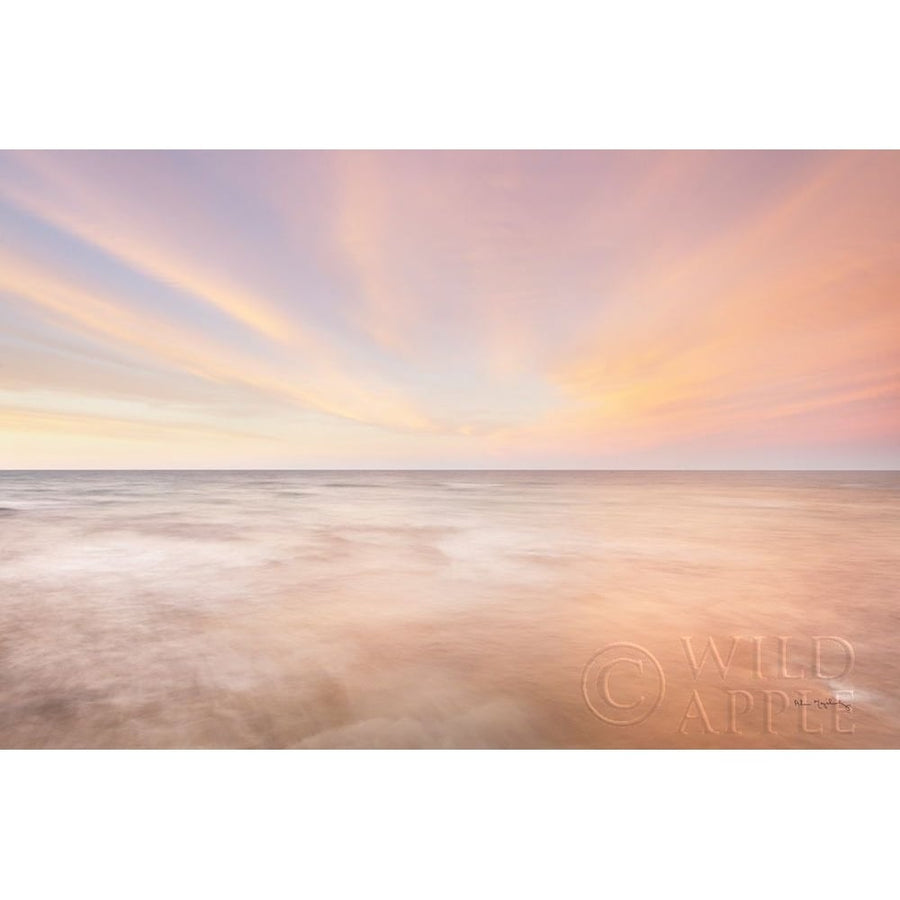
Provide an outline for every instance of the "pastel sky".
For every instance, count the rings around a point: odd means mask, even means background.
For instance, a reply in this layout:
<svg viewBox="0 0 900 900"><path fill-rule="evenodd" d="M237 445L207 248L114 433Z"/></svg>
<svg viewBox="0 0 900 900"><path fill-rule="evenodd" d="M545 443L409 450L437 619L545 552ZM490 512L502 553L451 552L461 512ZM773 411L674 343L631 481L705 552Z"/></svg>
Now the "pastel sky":
<svg viewBox="0 0 900 900"><path fill-rule="evenodd" d="M897 468L900 461L900 152L2 152L0 163L0 468L779 468Z"/></svg>

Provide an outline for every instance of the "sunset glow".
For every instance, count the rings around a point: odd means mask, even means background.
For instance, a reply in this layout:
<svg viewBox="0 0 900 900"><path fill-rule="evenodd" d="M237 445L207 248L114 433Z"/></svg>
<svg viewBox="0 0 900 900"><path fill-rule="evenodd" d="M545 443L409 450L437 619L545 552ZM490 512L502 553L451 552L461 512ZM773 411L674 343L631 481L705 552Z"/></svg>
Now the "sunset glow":
<svg viewBox="0 0 900 900"><path fill-rule="evenodd" d="M122 152L0 153L0 468L897 468L900 456L900 154L889 152Z"/></svg>

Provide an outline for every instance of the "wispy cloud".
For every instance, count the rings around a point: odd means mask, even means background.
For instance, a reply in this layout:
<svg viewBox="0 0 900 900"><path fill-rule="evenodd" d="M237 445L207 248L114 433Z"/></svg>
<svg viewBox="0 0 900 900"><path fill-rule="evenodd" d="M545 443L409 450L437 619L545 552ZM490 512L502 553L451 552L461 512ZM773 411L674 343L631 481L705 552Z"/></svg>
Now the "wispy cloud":
<svg viewBox="0 0 900 900"><path fill-rule="evenodd" d="M831 447L849 465L864 465L898 444L900 336L900 155L893 153L124 153L37 153L0 154L0 379L4 432L16 438L0 465L66 464L66 448L105 460L150 459L168 432L191 464L227 460L294 465L338 459L342 465L606 465L650 453L662 463L707 465L713 445L723 461L809 457Z"/></svg>

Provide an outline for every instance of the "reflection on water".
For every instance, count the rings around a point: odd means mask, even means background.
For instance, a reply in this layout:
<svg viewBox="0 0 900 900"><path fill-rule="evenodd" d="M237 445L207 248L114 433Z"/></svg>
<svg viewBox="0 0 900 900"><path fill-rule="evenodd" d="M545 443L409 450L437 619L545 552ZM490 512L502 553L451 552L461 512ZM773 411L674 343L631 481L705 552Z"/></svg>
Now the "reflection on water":
<svg viewBox="0 0 900 900"><path fill-rule="evenodd" d="M894 642L900 634L900 480L896 473L387 472L6 472L0 483L0 746L26 747L900 747L900 665ZM665 691L653 713L634 725L609 724L645 709L656 689L650 656L664 673ZM635 644L610 668L586 664L611 643Z"/></svg>

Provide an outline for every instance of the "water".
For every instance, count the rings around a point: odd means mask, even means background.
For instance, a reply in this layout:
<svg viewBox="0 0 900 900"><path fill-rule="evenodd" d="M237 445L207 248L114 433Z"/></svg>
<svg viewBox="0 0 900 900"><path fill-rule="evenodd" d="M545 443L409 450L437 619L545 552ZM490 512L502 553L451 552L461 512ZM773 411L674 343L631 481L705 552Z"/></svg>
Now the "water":
<svg viewBox="0 0 900 900"><path fill-rule="evenodd" d="M144 472L0 472L0 746L23 747L900 747L900 473L467 472Z"/></svg>

